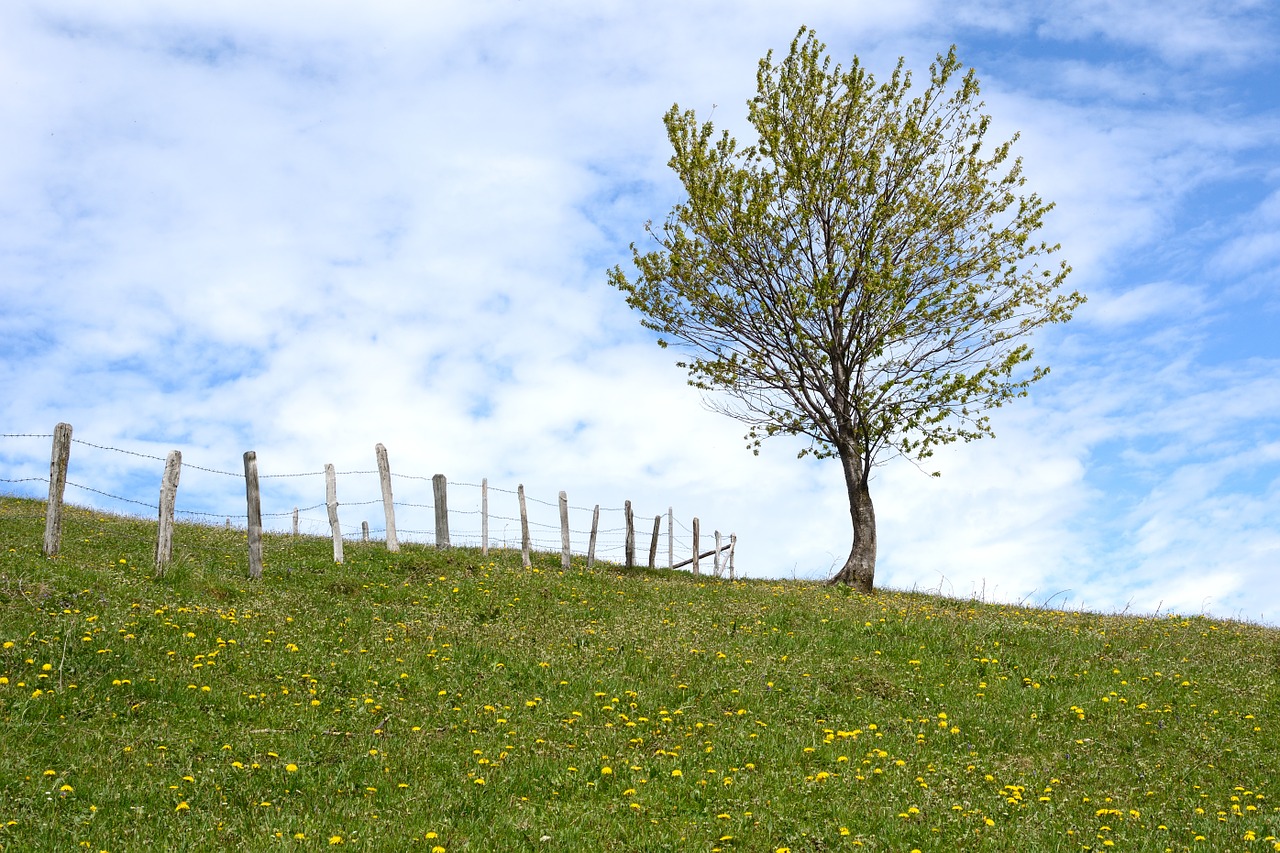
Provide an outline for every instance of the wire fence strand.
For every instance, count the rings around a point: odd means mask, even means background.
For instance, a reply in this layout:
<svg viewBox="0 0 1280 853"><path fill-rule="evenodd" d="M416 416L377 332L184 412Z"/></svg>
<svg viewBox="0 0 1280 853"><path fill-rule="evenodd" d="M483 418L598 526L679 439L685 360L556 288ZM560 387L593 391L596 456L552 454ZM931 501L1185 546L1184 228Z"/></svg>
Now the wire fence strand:
<svg viewBox="0 0 1280 853"><path fill-rule="evenodd" d="M592 532L579 526L569 527L570 540L579 542L575 553L583 553L582 540L594 534L597 554L614 554L624 552L626 527L598 527ZM668 510L657 514L658 519L667 519L666 530L658 532L667 548L688 554L693 548L690 527ZM563 531L561 524L525 516L524 522L530 528L530 548L543 552L559 552L563 548L560 540L547 538L547 531ZM409 512L409 526L398 527L398 533L435 543L435 530L415 529L411 520L414 511L435 512L435 504L395 501L392 508ZM521 523L522 519L488 512L488 522L504 523L502 536L497 536L491 528L487 543L492 547L517 547L522 537L517 529L513 537L507 528ZM154 512L160 509L157 504L128 497L68 480L65 485L120 503ZM245 512L221 512L208 509L175 509L175 514L190 519L234 520L241 529L248 522ZM73 444L154 462L166 463L167 459L154 454L96 443L80 438L71 438ZM385 539L386 527L367 528L365 522L358 525L340 524L340 532L344 539ZM451 543L485 544L482 531L469 525L460 525L449 533ZM327 508L327 503L321 502L306 507L260 513L263 518L275 520L292 517L296 512L301 526L303 514ZM325 476L325 470L259 474L260 480L285 480ZM245 473L203 466L184 460L181 468L242 480ZM454 481L448 484L456 488L483 489L501 495L516 496L520 491L493 485ZM568 510L577 513L625 513L625 507L610 507L567 505ZM653 544L652 535L637 522L634 532L638 551L647 551ZM383 504L382 499L337 502L338 511ZM0 484L50 483L48 477L0 477ZM0 433L0 439L51 439L54 433ZM536 506L559 510L559 501L547 500L525 493L525 501ZM449 515L473 520L483 509L450 508ZM341 470L335 474L343 477L374 476L381 472L375 470ZM432 482L435 477L392 472L391 476L400 480ZM304 519L314 529L326 530L328 517ZM639 521L651 517L632 506L632 516Z"/></svg>

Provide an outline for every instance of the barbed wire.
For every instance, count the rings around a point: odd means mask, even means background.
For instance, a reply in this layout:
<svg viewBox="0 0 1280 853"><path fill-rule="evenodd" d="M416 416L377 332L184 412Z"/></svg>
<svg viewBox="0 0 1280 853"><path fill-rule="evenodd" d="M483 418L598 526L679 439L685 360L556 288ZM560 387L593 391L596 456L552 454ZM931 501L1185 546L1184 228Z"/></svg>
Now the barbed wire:
<svg viewBox="0 0 1280 853"><path fill-rule="evenodd" d="M608 553L622 551L625 547L622 537L626 527L612 527L595 530L597 552ZM671 521L691 536L691 529L668 510L657 515L668 518L666 535L670 546L680 545L683 551L693 546L690 537L676 536ZM157 505L69 481L67 485L116 501L156 511ZM74 437L71 442L87 447L165 463L165 458L147 453L100 444ZM175 513L190 518L224 519L247 523L247 514L175 509ZM363 524L359 527L342 525L342 537L355 539L380 534L385 538L385 528L370 528L366 535ZM299 515L326 507L327 503L319 503L306 507L280 512L265 512L261 517L276 519ZM184 468L243 480L244 473L205 467L184 460ZM324 476L325 470L291 473L259 473L259 479L282 479ZM518 495L520 490L453 480L449 485L468 488L486 488L501 494ZM557 552L561 550L561 542L530 536L530 545L534 550ZM582 513L593 512L623 513L626 507L606 507L569 505L568 509ZM451 532L450 541L481 541L481 532ZM530 528L539 531L560 530L560 524L526 519ZM55 435L40 433L0 433L0 438L26 438L49 439ZM525 501L553 509L559 509L559 501L550 501L525 493ZM436 505L429 503L395 502L392 506L411 509L434 510ZM380 498L362 501L339 502L337 506L349 508L382 504ZM50 482L44 477L0 478L2 483ZM380 474L379 470L347 470L334 473L343 476L367 476ZM432 477L391 472L391 476L404 480L433 481ZM430 537L434 542L434 532L402 528L399 532L409 536ZM489 520L517 524L522 519L489 513ZM450 515L480 516L484 510L451 509ZM589 531L570 527L569 535L580 539L589 535ZM307 519L308 523L320 529L327 527L327 519ZM632 507L633 518L644 519L648 516ZM637 531L642 539L653 541L645 532Z"/></svg>
<svg viewBox="0 0 1280 853"><path fill-rule="evenodd" d="M158 510L159 506L116 495L90 487L75 483L68 480L66 485L71 486L116 500L146 507L153 510Z"/></svg>

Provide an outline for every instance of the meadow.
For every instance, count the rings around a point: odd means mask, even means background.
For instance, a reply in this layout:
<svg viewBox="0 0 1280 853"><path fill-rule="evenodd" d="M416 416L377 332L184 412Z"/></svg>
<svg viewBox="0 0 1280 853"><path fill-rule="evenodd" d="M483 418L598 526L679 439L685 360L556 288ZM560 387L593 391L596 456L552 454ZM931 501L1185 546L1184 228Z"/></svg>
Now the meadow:
<svg viewBox="0 0 1280 853"><path fill-rule="evenodd" d="M263 579L248 581L244 532L180 524L175 537L175 562L161 579L152 566L156 522L69 508L59 558L42 558L43 503L0 497L0 849L29 851L277 850L814 851L1089 850L1280 851L1280 630L1248 623L1182 615L1134 616L1055 611L895 591L866 596L812 582L698 579L684 572L559 565L559 555L540 555L524 569L518 553L407 546L394 555L378 544L347 543L345 564L334 565L328 539L268 535Z"/></svg>

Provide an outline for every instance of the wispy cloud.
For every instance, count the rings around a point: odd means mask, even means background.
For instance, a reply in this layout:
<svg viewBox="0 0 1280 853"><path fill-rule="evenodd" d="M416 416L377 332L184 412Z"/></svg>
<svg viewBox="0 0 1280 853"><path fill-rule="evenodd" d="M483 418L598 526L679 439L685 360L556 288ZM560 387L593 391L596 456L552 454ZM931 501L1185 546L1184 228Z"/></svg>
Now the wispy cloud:
<svg viewBox="0 0 1280 853"><path fill-rule="evenodd" d="M3 432L43 431L65 419L84 437L157 453L179 445L194 463L232 469L250 446L273 471L368 467L374 442L386 443L400 471L527 484L533 494L677 511L739 534L739 562L750 574L823 576L848 553L849 520L836 468L797 460L785 440L755 458L743 451L742 426L710 413L603 278L678 197L660 117L675 101L745 138L744 103L765 50L784 51L801 22L813 25L839 62L857 54L882 75L903 54L920 70L952 41L978 70L999 135L1020 131L1030 189L1058 202L1048 227L1091 300L1075 323L1036 344L1054 372L1031 397L997 414L998 438L941 454L939 481L902 462L882 468L875 484L885 582L1020 599L1030 594L1101 607L1172 605L1230 613L1248 606L1279 618L1274 519L1277 369L1263 343L1276 263L1276 106L1254 83L1274 70L1275 15L1265 3L1078 3L1037 11L1012 3L827 3L641 7L529 3L347 4L10 3L0 9L0 332ZM85 453L86 475L125 489L145 476ZM46 460L0 446L5 465L39 473ZM197 503L204 480L194 474L182 494ZM308 484L278 494L306 504ZM1247 356L1223 346L1238 337L1251 343Z"/></svg>

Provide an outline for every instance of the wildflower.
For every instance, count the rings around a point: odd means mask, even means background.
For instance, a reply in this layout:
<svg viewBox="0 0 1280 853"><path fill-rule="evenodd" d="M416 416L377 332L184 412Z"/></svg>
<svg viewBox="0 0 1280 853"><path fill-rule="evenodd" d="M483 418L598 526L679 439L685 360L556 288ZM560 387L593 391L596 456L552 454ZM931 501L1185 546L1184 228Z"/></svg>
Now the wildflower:
<svg viewBox="0 0 1280 853"><path fill-rule="evenodd" d="M345 839L340 835L334 835L329 838L329 845L336 845L343 844Z"/></svg>
<svg viewBox="0 0 1280 853"><path fill-rule="evenodd" d="M189 810L189 805L186 801L182 801L177 804L175 808L175 812L180 812Z"/></svg>
<svg viewBox="0 0 1280 853"><path fill-rule="evenodd" d="M672 770L671 775L672 777L677 778L681 777L683 775L681 770L678 768Z"/></svg>

